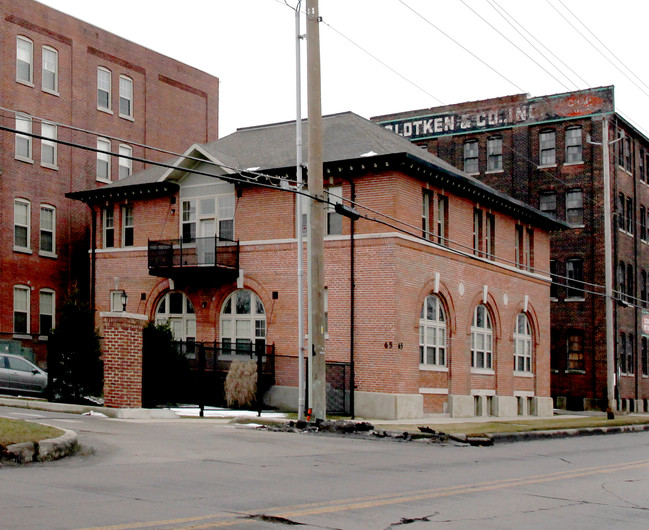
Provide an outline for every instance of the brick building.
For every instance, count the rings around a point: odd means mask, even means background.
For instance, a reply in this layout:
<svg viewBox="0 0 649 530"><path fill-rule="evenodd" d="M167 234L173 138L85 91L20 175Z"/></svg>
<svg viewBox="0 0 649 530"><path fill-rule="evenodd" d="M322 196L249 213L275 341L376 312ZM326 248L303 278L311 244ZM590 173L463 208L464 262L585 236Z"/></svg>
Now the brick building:
<svg viewBox="0 0 649 530"><path fill-rule="evenodd" d="M329 204L325 242L326 360L349 362L353 343L356 415L389 418L420 417L425 411L448 412L454 416L536 414L551 414L550 383L549 288L549 257L549 230L562 230L566 225L481 183L406 140L354 114L348 113L324 117L324 172ZM287 180L295 175L295 123L246 128L212 143L194 145L167 167L152 167L102 188L73 193L68 196L87 203L99 221L95 235L96 303L99 312L137 314L171 325L177 340L213 344L223 360L233 359L260 344L274 344L276 354L275 385L266 397L271 404L295 408L297 401L297 242L295 224L295 199ZM350 201L363 217L353 221L337 213L335 204ZM127 308L122 305L122 293L127 294ZM354 245L349 241L353 222Z"/></svg>
<svg viewBox="0 0 649 530"><path fill-rule="evenodd" d="M552 393L556 406L576 409L607 408L607 390L614 392L619 410L649 411L648 327L643 321L649 322L647 274L649 267L649 236L647 232L649 209L649 139L615 111L613 86L533 98L524 94L380 116L373 119L485 183L558 219L566 221L573 228L552 234L550 271L555 277L551 292L552 336ZM610 303L612 325L607 326L606 289L607 281L614 303ZM606 242L610 242L610 275L605 272ZM611 237L606 238L608 214ZM612 350L607 360L607 338ZM610 201L604 201L605 191L609 192Z"/></svg>
<svg viewBox="0 0 649 530"><path fill-rule="evenodd" d="M44 364L47 334L56 321L57 310L72 283L87 287L90 212L84 205L64 198L67 192L101 186L144 168L143 162L129 158L158 160L168 156L142 146L149 145L175 152L183 150L188 137L197 141L212 141L218 137L218 79L214 77L31 0L0 0L0 106L2 110L0 161L0 283L0 347L35 356L39 363ZM78 144L100 152L71 147Z"/></svg>

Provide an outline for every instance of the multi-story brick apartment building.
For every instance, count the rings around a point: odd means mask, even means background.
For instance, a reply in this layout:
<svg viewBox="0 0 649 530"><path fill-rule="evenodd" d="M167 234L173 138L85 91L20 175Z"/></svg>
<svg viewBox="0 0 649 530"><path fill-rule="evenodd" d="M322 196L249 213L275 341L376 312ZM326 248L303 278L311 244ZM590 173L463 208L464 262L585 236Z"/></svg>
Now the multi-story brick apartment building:
<svg viewBox="0 0 649 530"><path fill-rule="evenodd" d="M143 168L145 159L160 160L165 154L143 147L149 145L175 152L183 150L188 138L206 142L218 138L218 79L214 77L31 0L0 0L0 106L2 110L0 161L0 339L4 348L34 353L39 363L44 364L47 334L56 321L57 309L72 284L85 289L88 284L88 242L91 212L82 204L65 198L67 192L104 185ZM98 150L83 150L76 145Z"/></svg>
<svg viewBox="0 0 649 530"><path fill-rule="evenodd" d="M324 172L329 204L324 254L327 316L326 360L348 362L354 347L356 415L374 417L420 417L425 411L450 412L453 416L551 414L549 308L549 230L561 230L566 225L489 187L398 136L353 113L324 117ZM177 339L215 344L222 359L231 359L259 344L274 344L276 353L290 357L276 359L276 381L268 396L271 405L297 406L297 245L294 195L280 181L295 176L295 123L246 128L212 143L194 145L167 167L153 167L101 188L68 195L89 205L97 219L95 258L97 313L126 311L160 322L169 322ZM359 220L344 219L334 206L344 201L362 214ZM127 294L127 307L122 306L122 293Z"/></svg>
<svg viewBox="0 0 649 530"><path fill-rule="evenodd" d="M649 139L615 111L613 86L533 98L524 94L399 113L373 118L378 122L487 184L558 219L565 220L573 228L552 234L550 270L555 277L551 293L552 329L552 394L558 406L578 409L607 408L607 390L616 397L617 407L623 410L649 411L648 326L641 323L649 318L647 275L649 267L649 177ZM607 327L605 287L607 280L616 303L612 307L612 325ZM608 279L605 270L607 242L610 250ZM609 214L611 237L606 239L606 219ZM612 349L607 361L607 333ZM607 181L610 201L604 202Z"/></svg>

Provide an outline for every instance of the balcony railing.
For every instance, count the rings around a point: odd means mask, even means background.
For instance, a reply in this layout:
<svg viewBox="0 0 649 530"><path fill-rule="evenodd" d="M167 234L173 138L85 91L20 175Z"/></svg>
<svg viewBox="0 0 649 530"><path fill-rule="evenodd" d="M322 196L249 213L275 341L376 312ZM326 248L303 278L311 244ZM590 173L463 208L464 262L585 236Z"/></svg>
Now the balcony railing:
<svg viewBox="0 0 649 530"><path fill-rule="evenodd" d="M194 238L190 240L177 239L152 241L148 241L148 267L151 275L168 277L180 271L192 272L202 268L231 270L236 272L239 268L239 242L225 238L214 236L215 237Z"/></svg>

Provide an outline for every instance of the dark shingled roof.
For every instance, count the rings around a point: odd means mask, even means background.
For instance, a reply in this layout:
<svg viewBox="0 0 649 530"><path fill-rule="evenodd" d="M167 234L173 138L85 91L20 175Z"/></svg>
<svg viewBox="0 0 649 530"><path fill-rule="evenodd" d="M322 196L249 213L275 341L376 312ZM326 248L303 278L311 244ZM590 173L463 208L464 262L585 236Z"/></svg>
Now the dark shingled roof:
<svg viewBox="0 0 649 530"><path fill-rule="evenodd" d="M427 170L425 177L433 182L443 180L437 184L463 195L477 195L481 201L552 230L565 229L567 225L548 216L535 209L492 188L452 166L429 152L406 139L374 123L351 112L346 112L323 117L323 159L325 168L344 162L347 168L350 162L370 164L371 160L389 161L392 167L399 166L405 171L411 171L414 166ZM295 121L237 129L234 133L210 143L198 145L196 149L235 171L220 168L211 173L215 175L237 174L254 169L255 173L281 174L290 175L296 163L295 130ZM179 169L168 174L165 181L170 186L162 188L170 191L176 178L199 163L179 157L164 162L162 166L154 166L113 183L93 190L74 192L66 195L71 198L91 202L132 192L145 193L164 193L159 185L162 178L173 166ZM308 126L304 119L303 134L303 161L308 159ZM196 152L190 148L188 155L197 156Z"/></svg>

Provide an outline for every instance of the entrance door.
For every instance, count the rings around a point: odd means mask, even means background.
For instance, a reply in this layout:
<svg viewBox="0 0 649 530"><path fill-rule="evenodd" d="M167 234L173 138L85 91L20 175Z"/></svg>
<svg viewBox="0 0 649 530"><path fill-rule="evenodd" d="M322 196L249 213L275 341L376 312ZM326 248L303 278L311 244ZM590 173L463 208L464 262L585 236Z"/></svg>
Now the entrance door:
<svg viewBox="0 0 649 530"><path fill-rule="evenodd" d="M215 265L215 219L201 219L199 222L199 234L196 245L197 247L198 265Z"/></svg>

